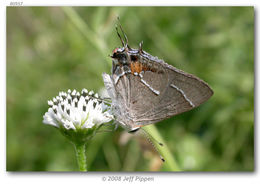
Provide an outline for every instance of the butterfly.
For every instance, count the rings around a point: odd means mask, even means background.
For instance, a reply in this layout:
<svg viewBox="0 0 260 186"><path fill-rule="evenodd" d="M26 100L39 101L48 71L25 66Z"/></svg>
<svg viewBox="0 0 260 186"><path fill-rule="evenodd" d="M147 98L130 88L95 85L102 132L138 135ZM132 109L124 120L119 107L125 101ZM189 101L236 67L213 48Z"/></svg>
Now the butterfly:
<svg viewBox="0 0 260 186"><path fill-rule="evenodd" d="M119 33L118 29L116 29L123 46L119 48L114 49L111 56L112 60L112 74L110 75L103 73L103 78L106 89L112 101L112 109L114 112L116 120L123 127L129 131L136 131L141 127L146 125L155 123L178 114L188 111L197 107L209 99L213 95L213 91L206 82L191 74L187 73L172 66L144 51L143 48L143 41L139 45L139 49L134 49L129 46L127 37L120 24L121 31L123 32L125 41L124 41Z"/></svg>
<svg viewBox="0 0 260 186"><path fill-rule="evenodd" d="M120 29L124 36L124 41L119 33L117 26L116 28L117 34L121 41L122 47L114 49L111 56L112 60L112 66L111 75L103 73L103 80L108 94L112 101L111 107L117 123L131 133L142 131L143 133L149 140L157 152L159 152L150 139L151 138L156 141L153 137L148 134L143 130L138 130L142 127L146 125L155 123L178 114L188 111L197 107L209 99L213 95L213 91L207 83L195 76L178 69L155 57L143 50L143 42L140 43L138 49L130 48L127 37L120 24ZM162 156L160 156L161 160L165 161ZM158 142L161 146L163 144Z"/></svg>

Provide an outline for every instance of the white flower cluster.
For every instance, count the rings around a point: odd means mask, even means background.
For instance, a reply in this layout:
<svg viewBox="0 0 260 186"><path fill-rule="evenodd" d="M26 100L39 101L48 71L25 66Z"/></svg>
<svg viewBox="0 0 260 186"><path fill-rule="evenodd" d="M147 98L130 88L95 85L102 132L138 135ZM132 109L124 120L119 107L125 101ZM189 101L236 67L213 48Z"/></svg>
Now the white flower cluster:
<svg viewBox="0 0 260 186"><path fill-rule="evenodd" d="M111 108L104 104L98 96L98 94L96 94L92 91L88 92L85 88L81 92L81 94L75 90L71 91L70 89L66 92L60 92L58 96L47 102L50 107L43 117L43 123L48 124L54 126L58 128L63 127L66 129L72 129L74 130L78 129L91 128L96 125L101 125L99 124L110 122L114 117L109 113Z"/></svg>

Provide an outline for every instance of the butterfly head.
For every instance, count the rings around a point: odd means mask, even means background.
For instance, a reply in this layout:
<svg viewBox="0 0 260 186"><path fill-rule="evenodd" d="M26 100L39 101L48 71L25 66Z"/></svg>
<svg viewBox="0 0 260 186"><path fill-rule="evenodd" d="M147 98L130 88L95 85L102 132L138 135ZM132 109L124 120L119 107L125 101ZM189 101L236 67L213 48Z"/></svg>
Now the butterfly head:
<svg viewBox="0 0 260 186"><path fill-rule="evenodd" d="M122 48L118 48L114 49L111 57L112 58L113 64L118 65L126 65L130 62L128 62L127 51L123 46Z"/></svg>

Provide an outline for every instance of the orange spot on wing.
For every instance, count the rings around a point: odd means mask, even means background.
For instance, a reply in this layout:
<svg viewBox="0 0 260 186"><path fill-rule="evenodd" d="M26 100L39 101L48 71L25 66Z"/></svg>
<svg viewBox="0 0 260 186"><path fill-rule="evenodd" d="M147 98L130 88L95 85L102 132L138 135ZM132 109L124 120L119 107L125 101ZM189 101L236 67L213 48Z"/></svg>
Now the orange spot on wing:
<svg viewBox="0 0 260 186"><path fill-rule="evenodd" d="M145 66L141 65L143 64L139 62L132 62L130 65L132 75L133 74L136 72L139 74L141 71L146 70Z"/></svg>
<svg viewBox="0 0 260 186"><path fill-rule="evenodd" d="M141 63L137 63L137 73L139 74L142 70L142 64Z"/></svg>
<svg viewBox="0 0 260 186"><path fill-rule="evenodd" d="M134 63L130 63L131 73L134 74Z"/></svg>

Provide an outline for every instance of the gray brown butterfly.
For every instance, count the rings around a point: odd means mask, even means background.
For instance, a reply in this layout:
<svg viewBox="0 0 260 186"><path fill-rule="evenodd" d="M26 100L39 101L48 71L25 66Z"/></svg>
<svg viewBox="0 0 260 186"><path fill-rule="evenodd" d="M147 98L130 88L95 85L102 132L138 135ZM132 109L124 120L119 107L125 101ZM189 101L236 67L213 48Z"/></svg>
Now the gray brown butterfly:
<svg viewBox="0 0 260 186"><path fill-rule="evenodd" d="M117 33L122 43L123 47L114 49L114 50L111 56L113 64L112 65L112 74L110 75L104 73L103 76L104 83L108 93L112 101L112 108L117 122L129 131L136 131L141 127L146 125L155 123L178 114L185 112L197 107L209 99L214 93L207 83L195 76L178 69L142 50L142 41L140 44L138 49L134 49L129 46L127 38L120 25L121 30L124 35L124 41L122 38L117 29Z"/></svg>

